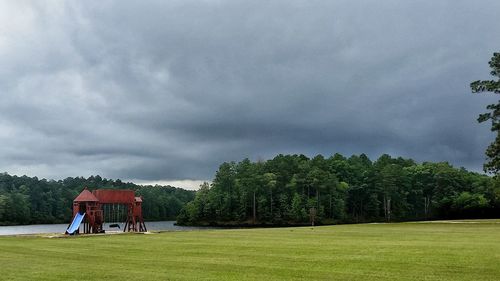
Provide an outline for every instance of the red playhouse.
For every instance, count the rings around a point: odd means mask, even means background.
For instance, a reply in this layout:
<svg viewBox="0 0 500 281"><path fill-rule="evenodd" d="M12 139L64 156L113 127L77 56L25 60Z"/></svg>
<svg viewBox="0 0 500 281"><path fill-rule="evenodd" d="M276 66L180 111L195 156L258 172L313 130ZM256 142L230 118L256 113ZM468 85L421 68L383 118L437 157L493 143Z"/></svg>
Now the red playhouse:
<svg viewBox="0 0 500 281"><path fill-rule="evenodd" d="M142 232L147 231L142 214L142 197L136 197L133 190L117 190L105 189L95 190L91 192L86 188L73 200L73 218L72 222L66 231L66 234L76 234L80 233L80 226L83 222L83 233L87 234L92 233L104 233L103 226L105 222L112 222L116 223L124 222L123 231ZM115 226L119 226L117 223Z"/></svg>

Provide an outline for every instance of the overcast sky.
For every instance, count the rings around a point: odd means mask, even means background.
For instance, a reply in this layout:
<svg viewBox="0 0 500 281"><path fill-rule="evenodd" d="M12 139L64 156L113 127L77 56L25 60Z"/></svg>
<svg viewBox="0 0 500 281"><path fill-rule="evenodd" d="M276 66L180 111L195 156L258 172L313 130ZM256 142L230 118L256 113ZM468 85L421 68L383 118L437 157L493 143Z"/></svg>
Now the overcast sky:
<svg viewBox="0 0 500 281"><path fill-rule="evenodd" d="M488 103L496 101L492 95L472 95L468 84L474 80L490 78L488 62L494 51L500 51L500 1L240 1L183 1L172 1L74 1L0 1L0 170L13 174L59 179L71 176L98 175L143 183L160 182L195 188L200 181L210 180L221 162L272 158L277 154L330 155L337 152L347 155L365 153L374 160L383 153L412 158L418 161L446 161L480 172L484 158L484 150L493 137L487 124L477 124L476 119Z"/></svg>

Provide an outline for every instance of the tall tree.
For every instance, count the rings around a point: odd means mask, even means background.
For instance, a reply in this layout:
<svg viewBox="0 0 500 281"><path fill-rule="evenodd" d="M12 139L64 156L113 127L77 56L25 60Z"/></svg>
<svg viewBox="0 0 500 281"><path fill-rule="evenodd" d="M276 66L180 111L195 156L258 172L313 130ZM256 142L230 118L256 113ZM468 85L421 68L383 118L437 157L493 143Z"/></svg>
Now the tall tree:
<svg viewBox="0 0 500 281"><path fill-rule="evenodd" d="M500 101L497 103L488 105L487 108L489 112L479 115L478 122L483 122L491 120L491 131L496 132L497 135L495 139L486 150L487 161L484 165L484 170L495 174L496 176L500 171ZM473 93L488 92L496 94L500 94L500 79L496 80L480 80L472 82L470 85ZM490 72L492 76L500 78L500 53L495 52L489 63L492 70Z"/></svg>

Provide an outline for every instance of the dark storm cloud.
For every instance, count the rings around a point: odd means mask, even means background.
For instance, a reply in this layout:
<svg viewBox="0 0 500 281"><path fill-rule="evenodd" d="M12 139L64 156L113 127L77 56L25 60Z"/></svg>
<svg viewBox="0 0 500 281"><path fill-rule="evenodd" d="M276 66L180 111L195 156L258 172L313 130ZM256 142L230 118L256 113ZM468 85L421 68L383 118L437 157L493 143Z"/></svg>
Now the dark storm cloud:
<svg viewBox="0 0 500 281"><path fill-rule="evenodd" d="M487 126L476 124L475 118L493 98L473 96L468 88L469 81L488 78L487 60L500 48L500 27L496 21L500 6L499 1L483 1L479 4L466 1L413 2L345 1L152 1L147 3L115 1L106 1L96 4L68 4L53 2L11 2L0 7L0 143L0 170L52 178L96 174L108 177L147 181L192 179L197 180L210 179L219 163L248 157L254 159L272 157L278 153L330 154L338 152L348 155L366 153L374 159L383 153L410 157L422 161L446 161L475 170L481 170L484 149L492 138Z"/></svg>

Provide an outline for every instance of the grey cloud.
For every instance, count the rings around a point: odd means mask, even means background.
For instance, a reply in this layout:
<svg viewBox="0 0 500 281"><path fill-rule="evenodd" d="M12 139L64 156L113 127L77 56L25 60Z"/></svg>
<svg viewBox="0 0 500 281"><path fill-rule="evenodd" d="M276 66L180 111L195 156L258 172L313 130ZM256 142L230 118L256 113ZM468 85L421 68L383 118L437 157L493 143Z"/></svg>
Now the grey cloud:
<svg viewBox="0 0 500 281"><path fill-rule="evenodd" d="M488 78L487 60L500 45L500 28L496 21L500 5L497 1L482 1L480 5L465 1L418 2L334 1L154 1L143 3L106 1L97 4L53 3L38 4L26 2L2 4L1 24L8 27L0 33L0 170L52 178L96 174L107 177L148 181L191 179L210 179L220 163L249 157L253 159L271 157L278 153L330 154L338 152L348 155L366 153L374 159L384 152L409 157L421 161L446 161L475 170L481 170L484 149L492 138L487 126L477 124L474 119L494 97L472 95L467 87L471 80Z"/></svg>

